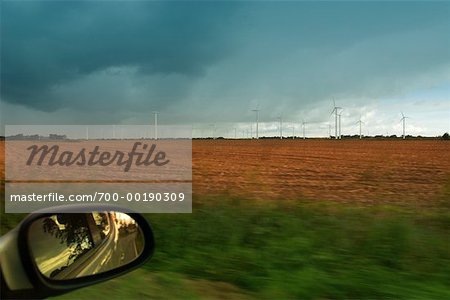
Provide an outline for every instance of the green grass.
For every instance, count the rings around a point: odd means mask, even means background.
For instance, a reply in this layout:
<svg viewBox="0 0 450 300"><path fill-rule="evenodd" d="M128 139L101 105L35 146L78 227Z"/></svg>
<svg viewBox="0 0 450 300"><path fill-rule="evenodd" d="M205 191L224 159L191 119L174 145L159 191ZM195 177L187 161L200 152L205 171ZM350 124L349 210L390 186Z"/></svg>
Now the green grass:
<svg viewBox="0 0 450 300"><path fill-rule="evenodd" d="M357 207L328 203L257 204L223 199L209 199L211 204L195 206L193 215L153 215L148 217L154 225L158 250L153 260L145 268L150 271L182 273L192 278L202 278L215 281L227 282L265 298L387 298L437 298L450 298L450 214L448 210L419 211L413 208L399 207Z"/></svg>
<svg viewBox="0 0 450 300"><path fill-rule="evenodd" d="M72 292L55 298L58 299L159 299L163 300L184 299L231 299L248 300L256 298L247 292L229 284L221 282L216 282L198 279L192 279L179 273L159 272L149 272L143 269L139 269L124 276L90 287L78 290Z"/></svg>
<svg viewBox="0 0 450 300"><path fill-rule="evenodd" d="M6 214L5 211L5 189L4 180L0 180L0 236L13 229L27 214Z"/></svg>
<svg viewBox="0 0 450 300"><path fill-rule="evenodd" d="M450 210L445 206L426 210L413 207L377 206L366 207L324 202L317 203L303 202L248 202L243 199L230 199L223 197L195 199L192 214L154 214L146 215L152 224L156 235L156 252L152 260L136 272L117 279L68 294L62 298L96 297L101 299L142 297L149 296L157 299L261 298L342 299L347 298L450 299ZM2 226L12 227L16 219L10 214L2 216Z"/></svg>

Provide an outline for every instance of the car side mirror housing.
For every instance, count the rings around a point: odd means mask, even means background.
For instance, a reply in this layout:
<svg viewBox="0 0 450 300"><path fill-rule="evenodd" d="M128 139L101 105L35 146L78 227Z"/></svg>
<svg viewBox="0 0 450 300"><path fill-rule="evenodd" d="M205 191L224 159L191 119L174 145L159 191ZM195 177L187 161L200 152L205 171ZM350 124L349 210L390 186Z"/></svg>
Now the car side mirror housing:
<svg viewBox="0 0 450 300"><path fill-rule="evenodd" d="M65 293L72 290L104 281L124 274L144 264L153 254L155 242L152 228L142 215L114 208L114 211L100 211L81 213L33 213L23 220L18 229L7 234L16 234L17 248L22 266L16 266L23 268L32 286L32 296L47 297ZM8 274L8 268L3 268L4 262L2 262L2 274L6 282L13 280L14 274ZM23 293L18 293L14 297L14 289L10 290L15 299ZM24 293L25 298L31 295Z"/></svg>

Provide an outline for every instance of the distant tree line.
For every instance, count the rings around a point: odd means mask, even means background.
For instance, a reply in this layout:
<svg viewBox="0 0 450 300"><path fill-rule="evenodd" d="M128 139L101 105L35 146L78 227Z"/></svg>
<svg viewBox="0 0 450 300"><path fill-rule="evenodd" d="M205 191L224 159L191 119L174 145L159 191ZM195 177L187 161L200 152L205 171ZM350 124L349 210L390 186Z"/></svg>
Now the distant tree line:
<svg viewBox="0 0 450 300"><path fill-rule="evenodd" d="M406 139L435 139L450 140L450 134L446 132L441 136L433 137L429 137L418 135L419 136L406 135ZM401 139L403 136L399 136L395 135L383 135L367 136L363 136L363 139ZM209 137L193 138L193 140L211 140L215 139L219 140L230 139L235 139L233 138L227 138L220 136L215 138ZM342 139L359 139L359 135L341 135ZM280 139L280 136L260 136L259 139ZM292 136L287 136L287 135L282 138L288 140L293 138ZM294 140L295 139L303 139L303 136L294 136ZM306 139L325 139L323 138L316 138L306 137ZM326 138L329 139L334 139L334 135ZM252 138L236 138L239 139L255 139L254 137Z"/></svg>
<svg viewBox="0 0 450 300"><path fill-rule="evenodd" d="M17 134L15 135L7 136L6 139L11 140L38 140L42 139L59 140L63 140L67 139L67 135L49 134L47 137L38 135L39 134L31 135ZM5 139L4 136L3 139Z"/></svg>

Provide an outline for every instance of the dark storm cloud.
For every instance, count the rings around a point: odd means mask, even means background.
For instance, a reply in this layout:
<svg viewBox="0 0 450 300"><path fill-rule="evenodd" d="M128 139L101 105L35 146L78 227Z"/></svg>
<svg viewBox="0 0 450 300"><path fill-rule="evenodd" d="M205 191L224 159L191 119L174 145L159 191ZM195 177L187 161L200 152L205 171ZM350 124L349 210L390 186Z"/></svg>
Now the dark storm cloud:
<svg viewBox="0 0 450 300"><path fill-rule="evenodd" d="M348 115L360 115L365 106L373 109L381 98L396 101L403 111L410 100L402 96L441 86L437 100L447 104L450 78L450 2L331 1L246 2L57 1L11 1L2 3L1 20L1 77L2 82L1 99L9 102L2 108L2 122L20 124L78 124L97 123L148 124L154 110L161 111L160 122L183 124L195 122L206 124L225 122L248 122L254 119L252 108L259 104L261 121L273 122L279 114L287 120L295 121L306 117L309 121L328 122L332 96ZM448 124L448 120L440 117L439 122Z"/></svg>
<svg viewBox="0 0 450 300"><path fill-rule="evenodd" d="M52 2L46 1L38 2L2 2L1 27L2 42L1 51L1 75L2 81L1 98L9 102L33 107L40 110L53 110L66 105L76 105L56 96L54 91L69 81L75 81L90 74L113 67L134 67L143 76L157 74L161 75L178 74L189 77L197 77L202 75L206 67L220 59L229 52L226 42L228 19L233 10L233 4L183 3L137 2L128 3L120 2ZM177 85L170 88L177 89Z"/></svg>

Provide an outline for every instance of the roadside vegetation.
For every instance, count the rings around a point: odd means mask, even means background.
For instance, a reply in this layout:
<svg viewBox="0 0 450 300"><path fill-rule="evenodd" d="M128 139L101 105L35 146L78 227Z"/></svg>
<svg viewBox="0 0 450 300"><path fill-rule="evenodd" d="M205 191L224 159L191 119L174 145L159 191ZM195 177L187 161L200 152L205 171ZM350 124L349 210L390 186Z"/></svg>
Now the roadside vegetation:
<svg viewBox="0 0 450 300"><path fill-rule="evenodd" d="M107 294L110 299L149 297L160 299L186 298L193 299L228 298L238 299L259 298L341 299L346 298L446 299L450 299L450 210L448 201L429 209L413 206L399 206L343 204L334 202L272 201L248 201L244 199L223 196L194 198L193 214L146 214L153 227L157 242L155 256L142 268L125 276L62 296L66 299L83 298L89 296L100 298ZM15 227L25 214L5 214L2 202L1 227L3 234ZM0 196L4 202L4 192L2 188Z"/></svg>
<svg viewBox="0 0 450 300"><path fill-rule="evenodd" d="M229 298L238 299L259 298L334 299L352 298L441 299L450 299L450 209L444 206L427 209L401 206L362 206L325 202L258 202L222 197L196 199L192 214L155 214L147 215L153 226L156 235L157 249L153 259L142 268L126 276L62 296L62 300L90 297L114 299L144 297L159 299L186 298L191 299ZM2 215L2 227L6 224L10 227L18 220L12 215Z"/></svg>

